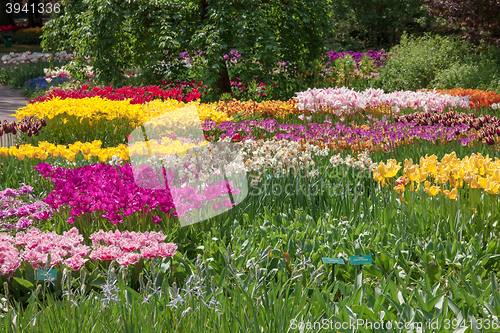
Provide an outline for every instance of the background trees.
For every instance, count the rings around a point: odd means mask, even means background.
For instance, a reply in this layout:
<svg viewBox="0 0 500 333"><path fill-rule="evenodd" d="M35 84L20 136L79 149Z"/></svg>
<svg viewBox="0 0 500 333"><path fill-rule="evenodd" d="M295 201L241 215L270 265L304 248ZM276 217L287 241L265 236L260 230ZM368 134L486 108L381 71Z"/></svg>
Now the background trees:
<svg viewBox="0 0 500 333"><path fill-rule="evenodd" d="M286 61L298 68L303 68L321 55L326 37L331 31L329 1L301 0L211 0L178 1L162 0L152 1L138 0L122 1L86 0L66 0L62 2L64 14L47 24L43 45L52 49L62 49L78 52L80 64L88 57L92 57L92 63L103 81L117 81L126 68L138 65L151 80L159 80L156 64L168 54L178 54L185 51L200 54L200 74L207 85L212 86L214 96L230 91L229 78L224 55L236 48L242 55L242 59L255 65L252 74L264 78L278 61Z"/></svg>
<svg viewBox="0 0 500 333"><path fill-rule="evenodd" d="M347 50L388 49L397 44L403 33L418 35L422 35L431 29L435 21L431 15L425 10L420 0L332 0L332 8L333 22L335 29L335 33L330 40L334 51Z"/></svg>
<svg viewBox="0 0 500 333"><path fill-rule="evenodd" d="M425 0L425 2L430 14L441 18L443 23L449 27L461 30L463 39L479 46L479 44L500 46L500 1L496 0L443 0L437 1L429 0Z"/></svg>

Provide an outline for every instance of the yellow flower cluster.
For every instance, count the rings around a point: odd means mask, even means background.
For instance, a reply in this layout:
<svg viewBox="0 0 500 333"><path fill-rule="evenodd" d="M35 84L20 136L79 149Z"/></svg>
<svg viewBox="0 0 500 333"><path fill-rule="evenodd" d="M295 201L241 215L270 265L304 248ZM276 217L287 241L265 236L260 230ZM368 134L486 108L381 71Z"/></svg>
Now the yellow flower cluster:
<svg viewBox="0 0 500 333"><path fill-rule="evenodd" d="M392 109L391 106L384 104L377 106L370 106L364 109L363 110L367 113L375 115L384 115L390 114L392 113Z"/></svg>
<svg viewBox="0 0 500 333"><path fill-rule="evenodd" d="M109 121L115 119L129 119L135 125L140 124L166 113L177 110L180 115L184 107L195 107L201 121L210 119L218 123L229 120L226 114L217 110L215 105L202 104L198 101L186 103L171 99L164 101L160 100L156 100L143 104L130 104L130 100L118 101L114 101L99 97L95 97L79 99L68 98L63 100L57 97L41 102L30 104L23 108L17 110L15 116L18 121L31 116L51 119L60 115L71 116L83 119L97 120L103 118Z"/></svg>
<svg viewBox="0 0 500 333"><path fill-rule="evenodd" d="M390 178L393 178L401 168L401 163L397 163L397 161L393 159L389 159L386 164L382 162L380 162L378 168L374 169L373 174L374 180L375 180L379 183L381 183L382 187L386 185L386 180Z"/></svg>
<svg viewBox="0 0 500 333"><path fill-rule="evenodd" d="M412 160L405 160L405 164L403 170L403 176L396 180L394 190L401 195L405 190L405 185L411 182L410 191L418 191L421 183L424 183L424 191L431 196L436 196L439 192L451 199L456 199L458 196L458 188L462 188L465 182L469 188L478 189L482 189L490 194L498 194L500 191L500 159L496 158L493 161L488 155L485 157L480 154L473 154L469 157L458 159L455 152L445 155L439 162L436 155L421 157L419 164L414 164ZM387 165L381 162L379 166L374 172L374 179L380 182L384 185L387 178L395 177L400 166L395 164L395 160L389 160ZM433 179L434 186L429 179ZM415 182L417 185L415 189Z"/></svg>
<svg viewBox="0 0 500 333"><path fill-rule="evenodd" d="M46 142L39 142L38 148L29 144L19 146L18 148L14 146L7 148L4 147L0 148L0 156L5 157L9 156L16 157L22 162L25 158L31 159L33 158L37 159L44 160L50 155L56 158L61 157L71 162L75 160L76 156L81 152L84 158L87 160L93 156L98 157L100 162L105 162L110 159L115 155L119 156L125 160L129 158L127 147L122 144L117 147L101 148L102 142L98 140L96 140L91 143L87 142L87 143L76 142L67 146L54 144Z"/></svg>
<svg viewBox="0 0 500 333"><path fill-rule="evenodd" d="M71 162L75 160L76 156L81 152L84 158L88 160L92 157L98 157L100 162L105 162L112 159L113 156L118 156L124 161L130 160L130 156L158 156L175 155L182 156L190 149L195 146L204 146L209 143L206 141L196 144L192 143L182 143L178 140L163 139L160 145L156 140L138 142L129 147L121 143L118 147L101 148L102 142L99 140L84 143L80 142L66 146L62 145L57 145L46 142L39 142L38 148L29 144L18 146L20 147L12 146L8 148L4 147L0 147L0 156L5 157L15 157L22 161L26 158L45 160L50 156L55 158L61 157Z"/></svg>
<svg viewBox="0 0 500 333"><path fill-rule="evenodd" d="M16 33L20 33L29 34L29 33L34 34L41 34L43 33L42 28L38 27L34 27L36 28L27 28L18 30Z"/></svg>
<svg viewBox="0 0 500 333"><path fill-rule="evenodd" d="M185 155L187 151L196 146L204 146L208 144L208 141L205 141L198 144L190 143L182 143L178 140L163 139L160 145L156 140L144 141L138 142L129 147L128 154L129 152L129 156L157 156L176 155L181 156Z"/></svg>

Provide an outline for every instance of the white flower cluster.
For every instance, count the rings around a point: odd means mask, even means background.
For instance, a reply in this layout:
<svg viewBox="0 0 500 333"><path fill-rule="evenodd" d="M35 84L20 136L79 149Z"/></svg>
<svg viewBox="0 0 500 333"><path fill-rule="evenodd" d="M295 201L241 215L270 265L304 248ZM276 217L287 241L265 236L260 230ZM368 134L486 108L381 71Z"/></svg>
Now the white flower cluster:
<svg viewBox="0 0 500 333"><path fill-rule="evenodd" d="M184 186L194 183L200 182L202 186L213 182L214 177L225 176L230 177L245 174L244 159L242 152L236 145L225 140L220 140L219 142L196 146L189 149L188 152L180 156L176 154L168 155L159 158L167 172L171 171L179 182Z"/></svg>
<svg viewBox="0 0 500 333"><path fill-rule="evenodd" d="M111 161L108 163L113 166L118 166L122 165L122 161L121 157L117 155L113 155Z"/></svg>
<svg viewBox="0 0 500 333"><path fill-rule="evenodd" d="M50 54L40 53L32 53L29 51L22 53L16 53L12 52L8 55L4 55L1 59L5 66L13 66L16 68L20 65L41 62L46 62L49 60L60 62L69 61L73 59L74 55L72 54L68 54L64 51L56 53L52 56Z"/></svg>
<svg viewBox="0 0 500 333"><path fill-rule="evenodd" d="M373 171L378 165L377 163L373 163L369 155L369 151L365 149L365 151L357 155L357 160L349 155L347 155L345 159L341 158L340 154L335 155L330 158L330 163L335 167L336 167L342 164L362 170L366 170Z"/></svg>
<svg viewBox="0 0 500 333"><path fill-rule="evenodd" d="M53 70L48 68L44 68L44 72L46 80L49 84L53 77L55 77L64 76L68 78L71 78L71 74L67 68L66 66L60 67L62 68L57 67Z"/></svg>
<svg viewBox="0 0 500 333"><path fill-rule="evenodd" d="M442 112L445 107L456 107L469 108L470 104L468 97L460 97L443 94L438 93L434 91L398 91L385 94L383 90L370 88L362 92L358 92L345 87L340 88L310 89L303 92L299 92L295 98L298 102L297 105L300 110L308 110L312 112L317 112L326 108L334 111L337 116L355 113L356 111L370 107L378 107L384 105L389 105L395 113L399 113L400 109L407 108L420 109L425 112L429 111Z"/></svg>
<svg viewBox="0 0 500 333"><path fill-rule="evenodd" d="M246 172L256 172L258 175L253 182L258 183L262 174L267 171L288 175L292 169L296 172L303 170L312 176L317 173L313 170L309 171L310 168L314 168L316 164L314 160L314 156L326 157L329 153L329 147L322 148L308 143L301 143L289 140L280 140L270 139L272 140L258 141L248 140L240 144L242 149L245 163L245 168Z"/></svg>
<svg viewBox="0 0 500 333"><path fill-rule="evenodd" d="M28 51L23 53L16 53L12 52L7 55L5 55L1 58L5 66L14 66L16 69L20 65L28 64L32 63L36 63L39 61L43 62L47 62L51 55L47 54L37 53L32 53Z"/></svg>
<svg viewBox="0 0 500 333"><path fill-rule="evenodd" d="M66 76L64 77L70 78L73 76L68 68L69 67L65 65L60 68L56 67L54 70L46 68L44 70L45 77L47 82L51 82L52 78L62 76ZM87 66L82 69L86 74L86 76L94 76L93 70L93 66Z"/></svg>
<svg viewBox="0 0 500 333"><path fill-rule="evenodd" d="M500 108L500 103L493 103L490 105L490 109L491 108L494 110L499 110Z"/></svg>
<svg viewBox="0 0 500 333"><path fill-rule="evenodd" d="M55 53L52 60L58 62L72 61L74 58L74 54L69 54L65 51L61 51L56 53Z"/></svg>

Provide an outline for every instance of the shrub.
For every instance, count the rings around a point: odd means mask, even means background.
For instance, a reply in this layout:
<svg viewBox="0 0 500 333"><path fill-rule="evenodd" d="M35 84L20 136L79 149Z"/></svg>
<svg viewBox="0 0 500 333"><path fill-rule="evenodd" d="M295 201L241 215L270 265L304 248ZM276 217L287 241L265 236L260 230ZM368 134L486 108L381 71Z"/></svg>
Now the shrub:
<svg viewBox="0 0 500 333"><path fill-rule="evenodd" d="M427 35L419 38L408 37L407 35L403 35L400 44L391 49L390 56L384 68L380 70L380 87L387 91L406 90L415 90L427 88L436 77L439 72L449 68L451 64L460 62L467 57L467 52L458 42L454 42L444 37Z"/></svg>
<svg viewBox="0 0 500 333"><path fill-rule="evenodd" d="M480 54L471 54L461 63L455 63L438 74L432 83L432 87L443 89L450 89L459 87L467 89L476 89L500 91L500 49L492 47Z"/></svg>
<svg viewBox="0 0 500 333"><path fill-rule="evenodd" d="M39 45L41 41L40 38L42 33L42 29L38 27L36 28L31 28L23 29L19 30L13 34L13 41L17 44L35 45Z"/></svg>

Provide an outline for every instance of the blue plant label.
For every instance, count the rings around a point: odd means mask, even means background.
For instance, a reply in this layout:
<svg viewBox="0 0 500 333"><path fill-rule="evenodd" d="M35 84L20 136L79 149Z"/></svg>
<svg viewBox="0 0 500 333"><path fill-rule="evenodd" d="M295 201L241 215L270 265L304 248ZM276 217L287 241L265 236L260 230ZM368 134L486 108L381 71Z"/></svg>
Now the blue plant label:
<svg viewBox="0 0 500 333"><path fill-rule="evenodd" d="M49 280L53 280L57 279L57 269L49 269L51 270L43 269L39 269L35 270L35 280L41 280L45 281Z"/></svg>
<svg viewBox="0 0 500 333"><path fill-rule="evenodd" d="M353 265L368 265L372 264L372 256L370 255L360 255L356 256L350 256L350 264Z"/></svg>
<svg viewBox="0 0 500 333"><path fill-rule="evenodd" d="M334 258L322 257L322 259L323 263L328 264L344 264L344 260L341 258Z"/></svg>

